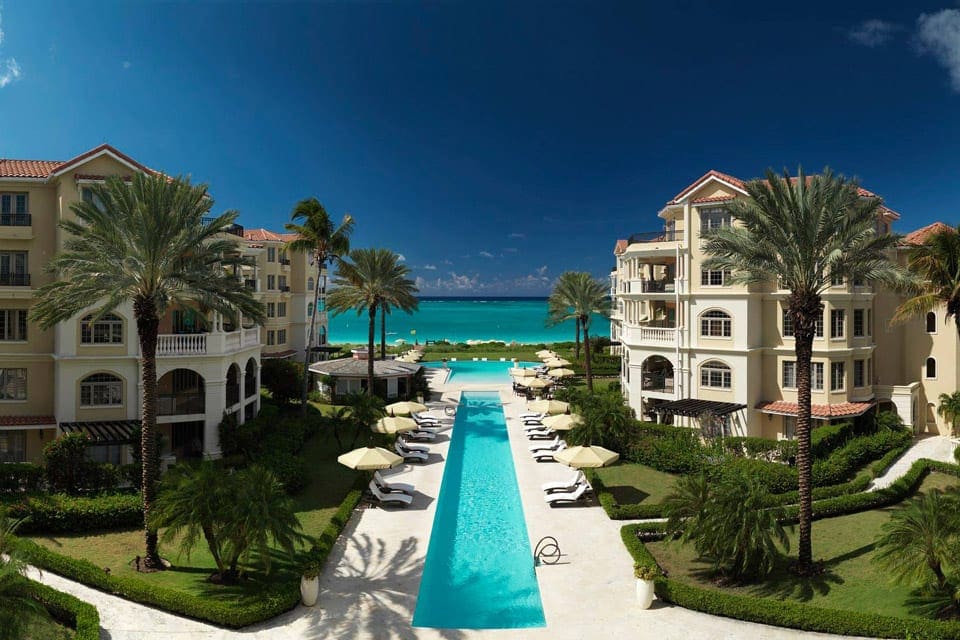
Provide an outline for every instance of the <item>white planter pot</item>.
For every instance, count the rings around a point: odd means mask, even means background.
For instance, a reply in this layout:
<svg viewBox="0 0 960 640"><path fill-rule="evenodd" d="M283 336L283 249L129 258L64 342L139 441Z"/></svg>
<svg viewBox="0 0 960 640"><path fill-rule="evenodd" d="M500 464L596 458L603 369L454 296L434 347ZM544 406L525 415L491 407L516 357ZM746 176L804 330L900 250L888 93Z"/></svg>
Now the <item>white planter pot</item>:
<svg viewBox="0 0 960 640"><path fill-rule="evenodd" d="M651 580L636 579L636 594L638 605L643 609L647 609L651 606L655 593L654 588L655 582Z"/></svg>
<svg viewBox="0 0 960 640"><path fill-rule="evenodd" d="M300 588L302 602L305 606L310 607L314 606L317 601L319 593L319 577L315 577L311 578L301 577Z"/></svg>

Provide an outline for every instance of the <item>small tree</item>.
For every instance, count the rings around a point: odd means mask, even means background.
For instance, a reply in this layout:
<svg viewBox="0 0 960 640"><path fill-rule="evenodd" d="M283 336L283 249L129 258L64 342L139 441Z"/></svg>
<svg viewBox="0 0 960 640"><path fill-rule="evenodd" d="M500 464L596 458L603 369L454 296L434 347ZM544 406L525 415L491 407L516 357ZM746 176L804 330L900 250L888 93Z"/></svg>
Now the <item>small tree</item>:
<svg viewBox="0 0 960 640"><path fill-rule="evenodd" d="M951 394L942 393L939 397L939 404L937 410L938 414L950 421L953 435L957 435L958 431L958 422L960 422L960 391L956 391Z"/></svg>
<svg viewBox="0 0 960 640"><path fill-rule="evenodd" d="M371 434L371 426L386 415L383 400L375 395L363 393L348 394L344 399L344 403L350 412L341 415L340 417L345 417L355 426L355 432L351 447L355 447L361 435L364 431Z"/></svg>
<svg viewBox="0 0 960 640"><path fill-rule="evenodd" d="M600 393L591 395L586 394L579 398L578 409L581 420L580 424L568 432L566 439L570 445L588 445L593 444L620 451L625 448L634 419L631 409L625 405L619 394Z"/></svg>
<svg viewBox="0 0 960 640"><path fill-rule="evenodd" d="M74 495L78 494L87 484L92 475L92 468L93 464L87 457L88 436L81 433L65 433L45 445L44 450L45 467L47 479L51 490L55 492L65 492Z"/></svg>
<svg viewBox="0 0 960 640"><path fill-rule="evenodd" d="M263 361L261 371L261 382L270 392L274 401L281 404L289 403L301 394L301 382L303 374L303 369L301 364L290 360L277 358L271 358Z"/></svg>

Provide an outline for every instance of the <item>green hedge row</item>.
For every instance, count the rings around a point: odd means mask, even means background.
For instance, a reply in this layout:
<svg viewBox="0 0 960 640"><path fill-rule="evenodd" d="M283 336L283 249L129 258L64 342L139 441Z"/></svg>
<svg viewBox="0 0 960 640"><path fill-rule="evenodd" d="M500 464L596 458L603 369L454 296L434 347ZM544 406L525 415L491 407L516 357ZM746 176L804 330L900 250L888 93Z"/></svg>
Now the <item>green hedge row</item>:
<svg viewBox="0 0 960 640"><path fill-rule="evenodd" d="M44 479L44 468L40 465L28 463L6 463L0 465L0 494L39 491Z"/></svg>
<svg viewBox="0 0 960 640"><path fill-rule="evenodd" d="M16 587L16 594L29 597L39 602L50 614L53 618L75 630L74 640L100 640L100 618L96 607L73 596L56 590L46 585L31 580L23 579Z"/></svg>
<svg viewBox="0 0 960 640"><path fill-rule="evenodd" d="M78 533L99 530L136 527L143 524L142 500L138 494L112 494L90 497L78 497L61 494L30 494L14 502L7 502L8 514L14 518L27 518L19 528L20 533L47 532L61 532Z"/></svg>
<svg viewBox="0 0 960 640"><path fill-rule="evenodd" d="M854 434L854 425L851 421L842 423L830 424L814 428L811 432L811 455L813 459L822 459L826 458L835 450L852 438Z"/></svg>
<svg viewBox="0 0 960 640"><path fill-rule="evenodd" d="M890 450L882 457L870 465L870 471L875 478L884 474L904 453L910 449L912 442L909 441L900 446Z"/></svg>
<svg viewBox="0 0 960 640"><path fill-rule="evenodd" d="M60 555L24 538L15 541L27 561L43 569L108 593L177 614L231 628L239 628L274 617L295 607L299 599L299 583L295 582L284 586L262 591L257 602L245 605L229 604L159 586L136 578L108 575L99 567L88 561ZM348 493L329 524L322 533L312 553L321 553L324 560L363 494L358 487Z"/></svg>

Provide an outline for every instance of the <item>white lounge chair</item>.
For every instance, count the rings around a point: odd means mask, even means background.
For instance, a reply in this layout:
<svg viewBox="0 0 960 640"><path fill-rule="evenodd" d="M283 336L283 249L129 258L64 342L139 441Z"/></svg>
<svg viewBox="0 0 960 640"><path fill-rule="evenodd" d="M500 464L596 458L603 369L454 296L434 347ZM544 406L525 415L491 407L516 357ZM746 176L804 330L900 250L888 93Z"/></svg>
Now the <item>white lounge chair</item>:
<svg viewBox="0 0 960 640"><path fill-rule="evenodd" d="M530 423L524 424L523 429L528 432L530 431L534 431L542 429L547 428L543 423L538 422L534 423Z"/></svg>
<svg viewBox="0 0 960 640"><path fill-rule="evenodd" d="M403 457L406 462L423 462L427 461L429 456L427 452L419 449L411 449L407 448L398 440L395 444L395 449L397 453Z"/></svg>
<svg viewBox="0 0 960 640"><path fill-rule="evenodd" d="M553 430L545 427L540 429L530 430L526 432L528 439L533 440L543 440L552 438L557 436L557 433Z"/></svg>
<svg viewBox="0 0 960 640"><path fill-rule="evenodd" d="M419 425L424 426L431 426L438 427L442 425L439 419L432 416L428 416L423 414L419 414L412 413L411 416L414 421Z"/></svg>
<svg viewBox="0 0 960 640"><path fill-rule="evenodd" d="M436 432L424 429L420 429L404 432L404 435L407 440L416 441L433 441L436 437Z"/></svg>
<svg viewBox="0 0 960 640"><path fill-rule="evenodd" d="M585 481L585 478L582 471L578 470L565 480L543 483L542 488L546 493L565 492L574 490L578 484Z"/></svg>
<svg viewBox="0 0 960 640"><path fill-rule="evenodd" d="M402 482L392 482L383 477L383 476L379 470L374 472L374 479L379 487L386 492L395 493L404 493L412 495L415 490L414 485Z"/></svg>
<svg viewBox="0 0 960 640"><path fill-rule="evenodd" d="M566 448L566 443L562 440L561 443L556 449L539 450L531 452L535 461L540 462L555 462L554 454Z"/></svg>
<svg viewBox="0 0 960 640"><path fill-rule="evenodd" d="M404 493L385 493L381 491L374 480L371 480L368 487L372 495L380 502L384 504L396 504L404 506L410 505L412 501L412 496Z"/></svg>
<svg viewBox="0 0 960 640"><path fill-rule="evenodd" d="M535 452L545 450L556 450L561 444L566 445L565 441L561 440L557 435L552 441L534 444L529 446L530 452Z"/></svg>
<svg viewBox="0 0 960 640"><path fill-rule="evenodd" d="M542 419L538 418L527 418L523 420L523 426L539 426L543 424Z"/></svg>
<svg viewBox="0 0 960 640"><path fill-rule="evenodd" d="M404 448L409 450L422 452L423 453L429 453L429 449L424 446L411 443L407 441L404 434L397 438L397 440Z"/></svg>
<svg viewBox="0 0 960 640"><path fill-rule="evenodd" d="M588 495L589 485L585 483L580 483L572 492L556 493L550 494L545 496L545 500L551 507L563 504L569 504L578 502L584 499Z"/></svg>
<svg viewBox="0 0 960 640"><path fill-rule="evenodd" d="M523 420L542 420L542 418L546 417L546 414L542 413L526 411L519 414L519 418Z"/></svg>

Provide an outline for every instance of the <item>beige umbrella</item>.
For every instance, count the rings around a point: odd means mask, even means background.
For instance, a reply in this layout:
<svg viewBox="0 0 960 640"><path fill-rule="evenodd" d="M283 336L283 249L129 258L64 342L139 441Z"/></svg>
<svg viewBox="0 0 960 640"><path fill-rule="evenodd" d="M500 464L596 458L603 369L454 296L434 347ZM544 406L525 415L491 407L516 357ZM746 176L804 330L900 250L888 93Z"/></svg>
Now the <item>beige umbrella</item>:
<svg viewBox="0 0 960 640"><path fill-rule="evenodd" d="M385 417L378 420L371 428L375 433L388 434L398 433L417 429L418 425L413 419L404 417Z"/></svg>
<svg viewBox="0 0 960 640"><path fill-rule="evenodd" d="M388 450L378 447L362 447L341 455L337 459L339 463L356 470L370 470L385 469L393 467L402 462L403 458Z"/></svg>
<svg viewBox="0 0 960 640"><path fill-rule="evenodd" d="M575 373L573 370L565 368L556 368L548 370L548 375L555 378L562 378L569 377L575 375Z"/></svg>
<svg viewBox="0 0 960 640"><path fill-rule="evenodd" d="M566 431L580 425L582 421L581 416L574 414L561 414L546 417L541 421L545 426L556 431Z"/></svg>
<svg viewBox="0 0 960 640"><path fill-rule="evenodd" d="M568 360L560 358L554 358L544 362L547 367L553 368L566 367L572 364Z"/></svg>
<svg viewBox="0 0 960 640"><path fill-rule="evenodd" d="M539 400L528 403L528 409L531 411L553 415L566 413L569 409L568 403L557 400Z"/></svg>
<svg viewBox="0 0 960 640"><path fill-rule="evenodd" d="M517 383L529 388L534 389L543 389L553 384L553 382L539 378L532 378L528 379L523 379Z"/></svg>
<svg viewBox="0 0 960 640"><path fill-rule="evenodd" d="M587 446L576 446L562 450L554 454L554 459L575 468L593 468L607 466L618 460L619 454L598 446L592 445Z"/></svg>
<svg viewBox="0 0 960 640"><path fill-rule="evenodd" d="M535 353L538 358L548 357L552 357L556 355L552 350L543 349Z"/></svg>
<svg viewBox="0 0 960 640"><path fill-rule="evenodd" d="M390 416L406 416L412 413L418 413L426 411L428 408L423 404L411 401L400 401L386 406L385 409Z"/></svg>
<svg viewBox="0 0 960 640"><path fill-rule="evenodd" d="M537 373L534 369L524 368L513 368L509 370L509 374L515 378L519 378L536 377Z"/></svg>

